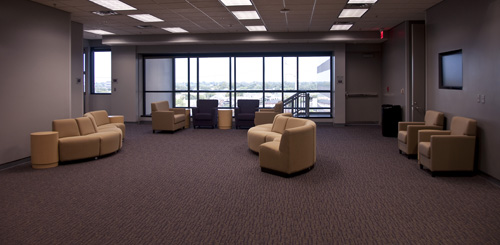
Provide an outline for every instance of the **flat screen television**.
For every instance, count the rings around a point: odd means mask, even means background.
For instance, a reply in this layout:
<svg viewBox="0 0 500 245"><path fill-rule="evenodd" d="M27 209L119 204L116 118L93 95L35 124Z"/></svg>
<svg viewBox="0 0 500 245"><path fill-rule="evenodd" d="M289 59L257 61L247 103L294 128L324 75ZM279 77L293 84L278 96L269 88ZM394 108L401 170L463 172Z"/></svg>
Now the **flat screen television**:
<svg viewBox="0 0 500 245"><path fill-rule="evenodd" d="M462 50L453 50L455 51L444 52L439 54L439 89L455 89L460 90L463 88L462 55Z"/></svg>

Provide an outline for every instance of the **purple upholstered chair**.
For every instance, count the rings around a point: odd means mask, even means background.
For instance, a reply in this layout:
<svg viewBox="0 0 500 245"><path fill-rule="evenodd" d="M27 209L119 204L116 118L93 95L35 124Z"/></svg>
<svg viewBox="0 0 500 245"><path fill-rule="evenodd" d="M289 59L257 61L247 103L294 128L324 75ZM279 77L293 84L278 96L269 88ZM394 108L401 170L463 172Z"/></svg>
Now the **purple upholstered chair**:
<svg viewBox="0 0 500 245"><path fill-rule="evenodd" d="M255 116L255 112L258 111L259 105L259 100L248 100L242 99L237 101L238 106L235 110L235 127L238 128L245 127L249 128L255 126L254 121Z"/></svg>
<svg viewBox="0 0 500 245"><path fill-rule="evenodd" d="M202 126L209 126L213 128L217 127L218 107L218 100L197 100L197 107L192 108L192 112L193 126L194 128Z"/></svg>

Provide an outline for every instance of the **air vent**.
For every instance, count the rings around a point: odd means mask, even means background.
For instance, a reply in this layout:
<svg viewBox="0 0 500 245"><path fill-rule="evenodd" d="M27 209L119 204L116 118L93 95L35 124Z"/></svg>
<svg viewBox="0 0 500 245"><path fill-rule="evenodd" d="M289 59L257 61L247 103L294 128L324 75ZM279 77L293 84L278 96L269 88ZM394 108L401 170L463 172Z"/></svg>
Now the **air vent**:
<svg viewBox="0 0 500 245"><path fill-rule="evenodd" d="M107 16L120 15L117 12L113 11L95 11L91 13L101 16Z"/></svg>
<svg viewBox="0 0 500 245"><path fill-rule="evenodd" d="M144 29L152 29L156 28L155 26L151 25L139 25L134 27L137 27L135 28Z"/></svg>

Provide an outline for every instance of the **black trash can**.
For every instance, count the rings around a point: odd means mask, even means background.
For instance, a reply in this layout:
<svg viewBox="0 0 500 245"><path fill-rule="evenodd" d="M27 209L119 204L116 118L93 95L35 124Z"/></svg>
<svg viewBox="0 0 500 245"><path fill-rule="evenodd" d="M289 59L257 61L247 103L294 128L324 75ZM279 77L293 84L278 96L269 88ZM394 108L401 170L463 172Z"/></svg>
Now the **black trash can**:
<svg viewBox="0 0 500 245"><path fill-rule="evenodd" d="M398 122L401 121L402 114L401 110L401 106L397 105L383 104L382 107L382 117L381 121L382 131L382 135L386 137L397 137L398 131Z"/></svg>

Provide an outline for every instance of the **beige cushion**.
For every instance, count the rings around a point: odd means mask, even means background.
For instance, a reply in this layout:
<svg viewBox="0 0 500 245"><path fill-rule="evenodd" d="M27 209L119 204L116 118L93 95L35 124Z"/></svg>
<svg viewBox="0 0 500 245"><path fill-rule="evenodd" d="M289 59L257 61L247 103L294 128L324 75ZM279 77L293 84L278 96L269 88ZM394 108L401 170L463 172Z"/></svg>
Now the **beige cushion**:
<svg viewBox="0 0 500 245"><path fill-rule="evenodd" d="M409 131L399 131L398 134L398 141L402 142L403 143L407 143L407 132Z"/></svg>
<svg viewBox="0 0 500 245"><path fill-rule="evenodd" d="M425 125L436 126L443 126L444 120L444 114L441 112L431 110L427 110L425 114L425 119L424 117Z"/></svg>
<svg viewBox="0 0 500 245"><path fill-rule="evenodd" d="M450 125L451 135L460 135L475 136L476 134L476 124L477 124L476 120L468 118L456 116L452 118L451 127Z"/></svg>
<svg viewBox="0 0 500 245"><path fill-rule="evenodd" d="M431 150L431 143L429 142L420 142L418 146L418 150L419 154L421 154L427 157L428 158L430 158Z"/></svg>
<svg viewBox="0 0 500 245"><path fill-rule="evenodd" d="M52 123L52 129L53 131L57 131L59 134L59 138L71 137L76 136L80 136L80 132L78 126L78 125L75 119L60 119L58 120L54 120Z"/></svg>
<svg viewBox="0 0 500 245"><path fill-rule="evenodd" d="M97 132L95 129L93 124L90 118L88 117L80 117L75 119L77 122L79 129L81 135L85 135L92 134Z"/></svg>
<svg viewBox="0 0 500 245"><path fill-rule="evenodd" d="M100 148L100 138L92 134L93 135L59 138L59 161L67 161L81 159L90 158L99 156Z"/></svg>
<svg viewBox="0 0 500 245"><path fill-rule="evenodd" d="M151 105L151 111L168 111L170 107L169 106L169 102L167 101L160 101L158 102L152 102Z"/></svg>
<svg viewBox="0 0 500 245"><path fill-rule="evenodd" d="M278 116L274 119L272 130L270 131L282 134L285 130L286 125L289 118L288 117Z"/></svg>
<svg viewBox="0 0 500 245"><path fill-rule="evenodd" d="M282 113L283 111L283 103L284 102L280 101L279 102L275 104L274 111L274 112L278 113Z"/></svg>
<svg viewBox="0 0 500 245"><path fill-rule="evenodd" d="M302 126L306 124L307 120L305 120L298 118L289 118L286 124L286 129L294 128Z"/></svg>
<svg viewBox="0 0 500 245"><path fill-rule="evenodd" d="M105 124L109 124L110 123L107 111L103 110L98 110L100 111L96 111L90 112L93 116L98 127Z"/></svg>

